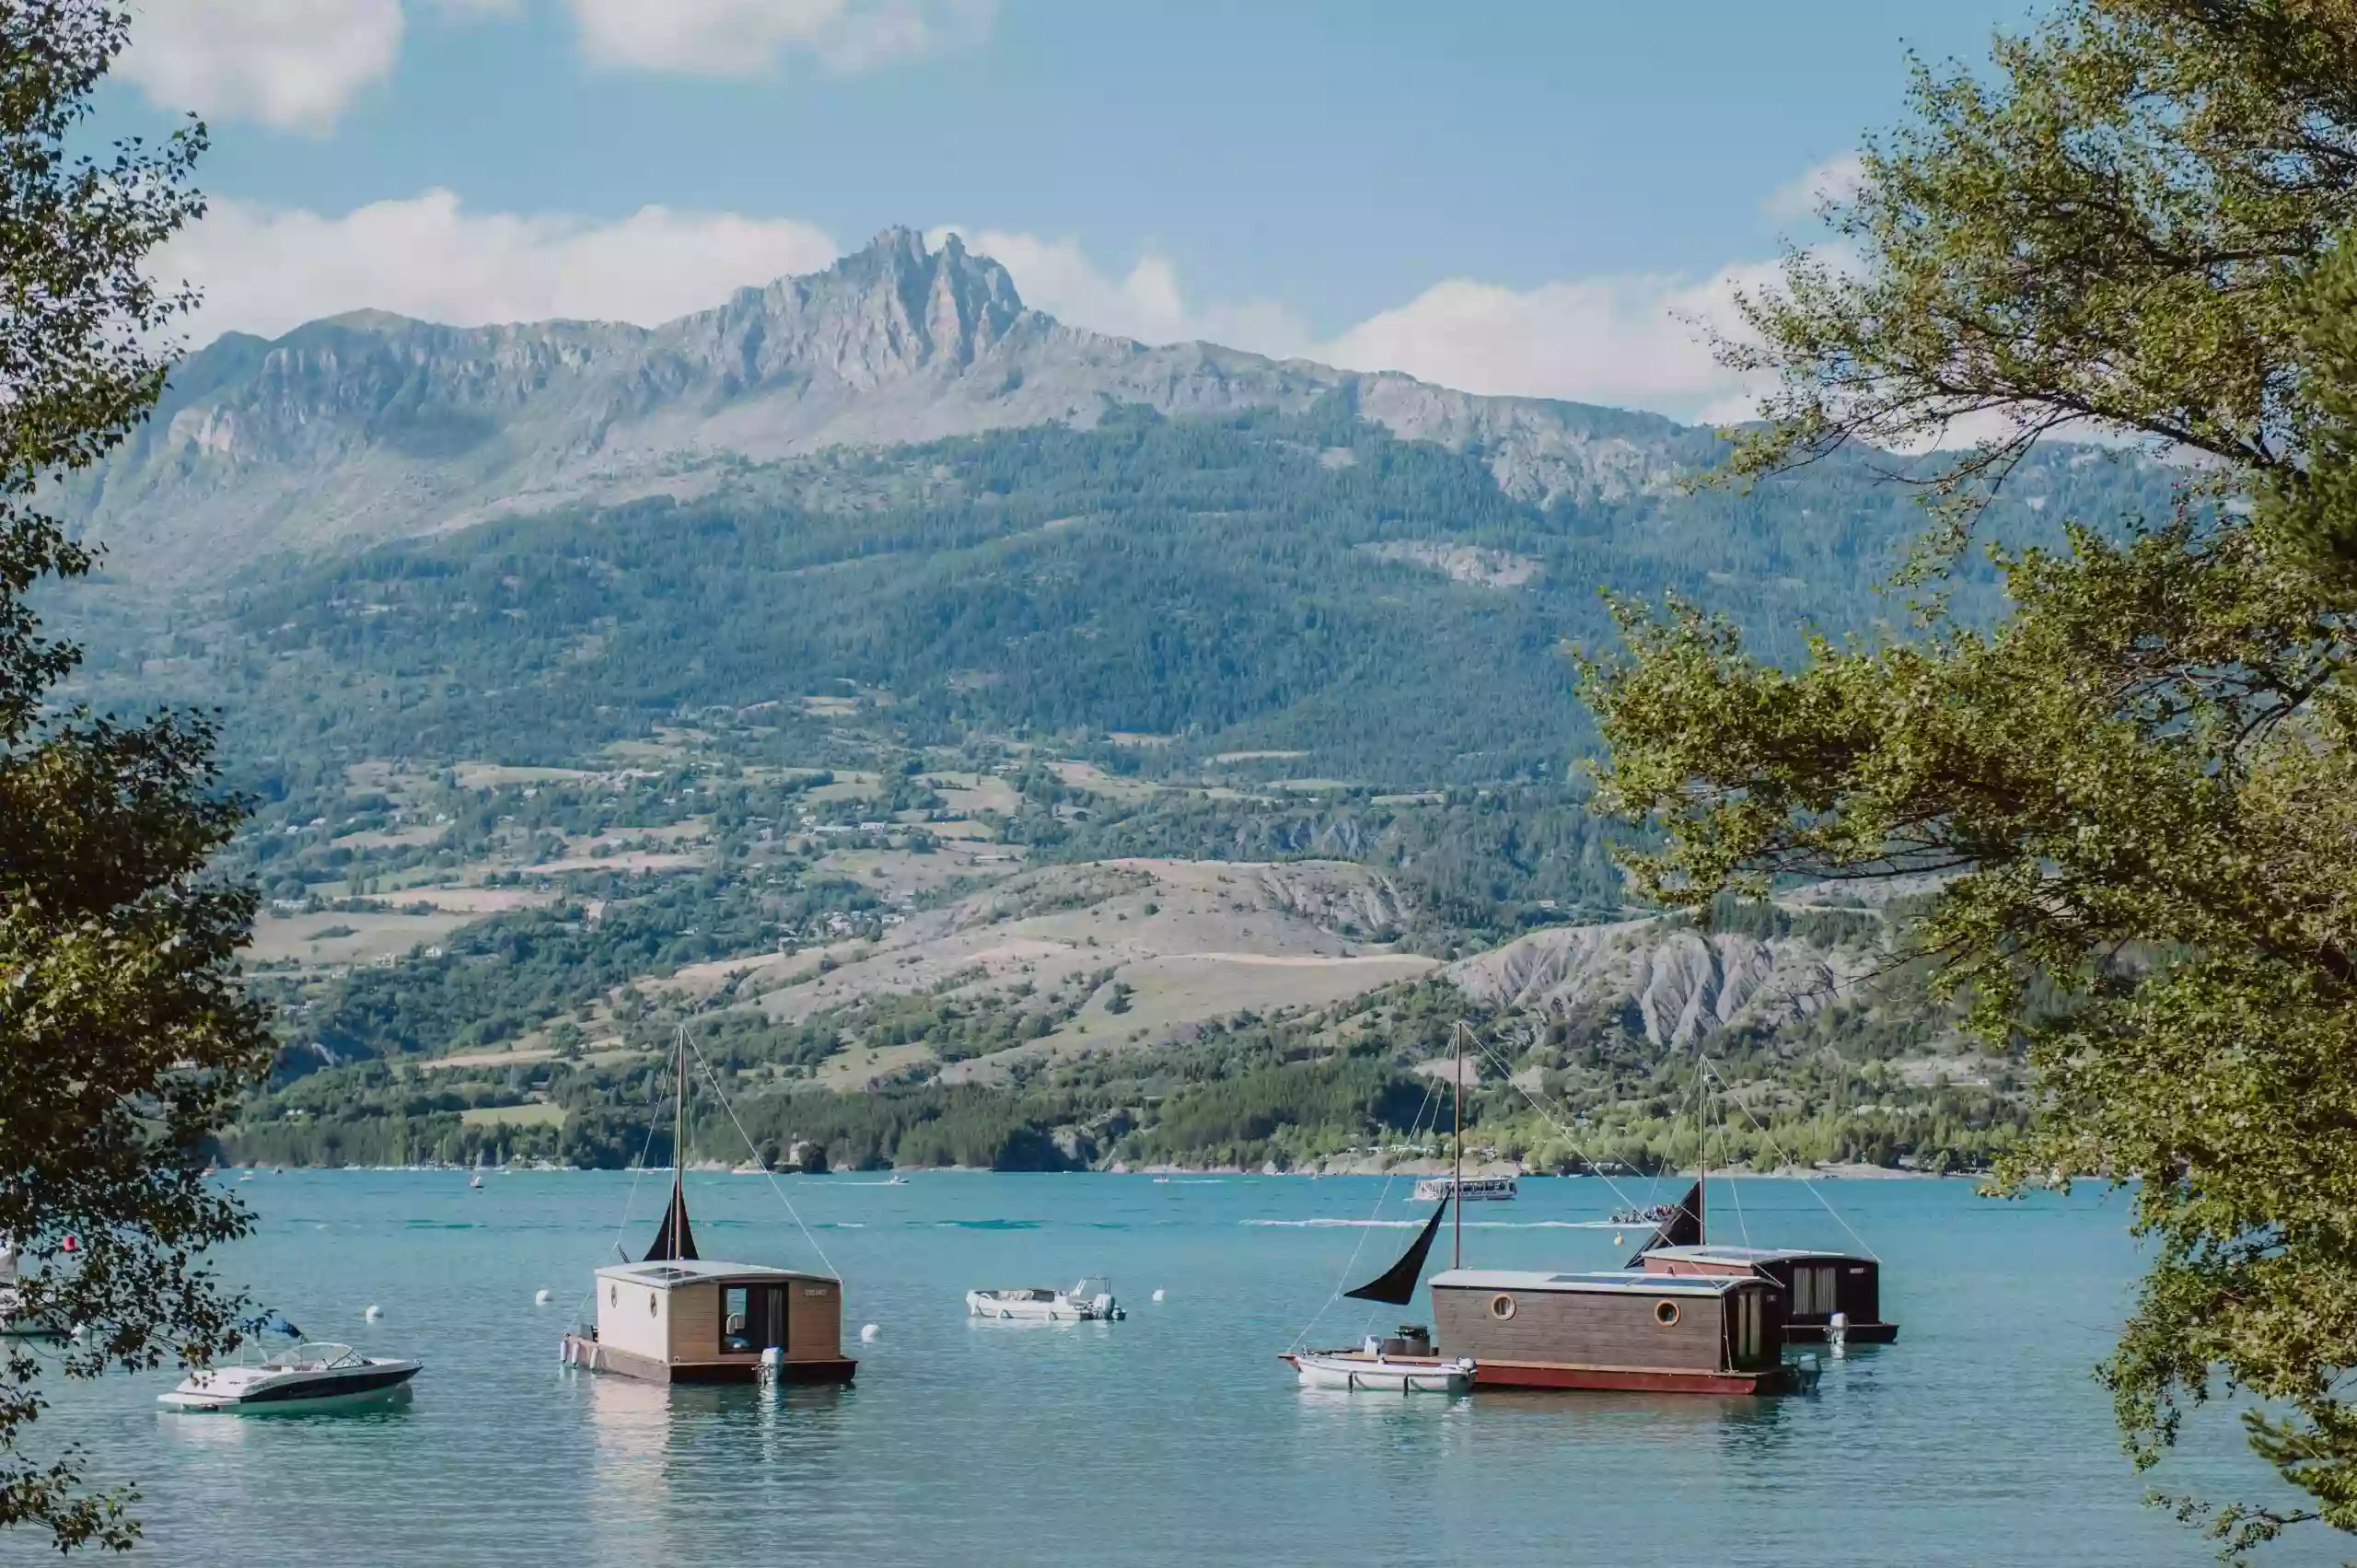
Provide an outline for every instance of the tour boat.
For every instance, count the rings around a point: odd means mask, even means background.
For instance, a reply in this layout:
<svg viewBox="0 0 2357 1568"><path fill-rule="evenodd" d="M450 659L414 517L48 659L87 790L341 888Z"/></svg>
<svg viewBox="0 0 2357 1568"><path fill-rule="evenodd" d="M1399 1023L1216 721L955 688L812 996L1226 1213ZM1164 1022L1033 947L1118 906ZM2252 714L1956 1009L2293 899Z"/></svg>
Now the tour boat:
<svg viewBox="0 0 2357 1568"><path fill-rule="evenodd" d="M1517 1178L1508 1176L1489 1178L1434 1177L1419 1180L1414 1191L1414 1198L1420 1202L1437 1201L1453 1195L1461 1202L1514 1201L1518 1195Z"/></svg>
<svg viewBox="0 0 2357 1568"><path fill-rule="evenodd" d="M404 1392L423 1364L413 1359L366 1357L344 1344L304 1343L254 1364L194 1371L175 1388L157 1399L167 1409L200 1413L292 1413L355 1408L384 1402Z"/></svg>
<svg viewBox="0 0 2357 1568"><path fill-rule="evenodd" d="M1127 1315L1111 1292L1109 1280L1088 1275L1068 1290L1036 1287L970 1291L965 1297L970 1315L996 1319L1067 1321L1121 1320Z"/></svg>
<svg viewBox="0 0 2357 1568"><path fill-rule="evenodd" d="M563 1365L661 1383L755 1381L841 1384L852 1381L858 1363L842 1353L842 1284L832 1275L700 1258L684 1195L687 1079L685 1030L679 1037L673 1191L654 1242L641 1260L595 1270L596 1324L563 1335L560 1351Z"/></svg>

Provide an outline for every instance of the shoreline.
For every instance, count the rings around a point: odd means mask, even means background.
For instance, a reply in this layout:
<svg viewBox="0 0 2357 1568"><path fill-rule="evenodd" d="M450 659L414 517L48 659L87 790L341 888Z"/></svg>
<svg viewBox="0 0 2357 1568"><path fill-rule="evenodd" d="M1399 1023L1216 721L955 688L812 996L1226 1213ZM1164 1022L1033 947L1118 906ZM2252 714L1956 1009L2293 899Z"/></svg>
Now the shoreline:
<svg viewBox="0 0 2357 1568"><path fill-rule="evenodd" d="M692 1162L686 1167L691 1174L787 1177L823 1180L839 1176L866 1179L896 1175L907 1179L921 1175L1095 1175L1121 1177L1268 1178L1311 1179L1383 1177L1422 1179L1450 1175L1447 1162L1408 1161L1387 1167L1358 1164L1283 1169L1263 1167L1157 1165L1064 1170L1005 1171L970 1166L924 1166L834 1169L816 1174L789 1169L769 1171L714 1162ZM240 1173L235 1185L254 1175L328 1171L451 1175L511 1174L669 1173L673 1167L580 1167L555 1163L520 1163L505 1166L416 1165L396 1166L331 1165L280 1165L220 1166L209 1174ZM1713 1167L1712 1176L1757 1180L1980 1180L1988 1174L1978 1171L1934 1172L1865 1165L1837 1165L1803 1169L1788 1167L1764 1171ZM1697 1179L1695 1170L1573 1172L1530 1171L1498 1163L1469 1164L1462 1172L1466 1179L1512 1177L1519 1180L1682 1180Z"/></svg>

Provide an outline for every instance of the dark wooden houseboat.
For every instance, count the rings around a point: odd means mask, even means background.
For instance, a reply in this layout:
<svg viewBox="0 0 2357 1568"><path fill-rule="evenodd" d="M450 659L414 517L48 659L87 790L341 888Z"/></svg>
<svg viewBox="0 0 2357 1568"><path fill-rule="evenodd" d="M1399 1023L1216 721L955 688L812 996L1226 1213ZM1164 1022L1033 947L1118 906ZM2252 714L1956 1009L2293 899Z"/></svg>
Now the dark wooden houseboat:
<svg viewBox="0 0 2357 1568"><path fill-rule="evenodd" d="M1646 1273L1668 1277L1759 1277L1773 1282L1787 1302L1785 1339L1794 1342L1823 1342L1837 1313L1844 1319L1843 1338L1851 1343L1889 1343L1897 1339L1899 1326L1880 1318L1878 1263L1874 1259L1803 1249L1695 1245L1655 1248L1641 1255Z"/></svg>

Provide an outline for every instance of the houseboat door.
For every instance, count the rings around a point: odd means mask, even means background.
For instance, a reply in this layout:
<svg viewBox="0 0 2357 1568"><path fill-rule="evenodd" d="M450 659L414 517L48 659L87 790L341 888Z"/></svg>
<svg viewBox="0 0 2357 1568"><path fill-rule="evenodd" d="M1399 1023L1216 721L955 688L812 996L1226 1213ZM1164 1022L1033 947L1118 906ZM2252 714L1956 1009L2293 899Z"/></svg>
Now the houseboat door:
<svg viewBox="0 0 2357 1568"><path fill-rule="evenodd" d="M785 1284L761 1283L727 1286L723 1293L722 1354L760 1353L763 1349L786 1346L789 1290Z"/></svg>

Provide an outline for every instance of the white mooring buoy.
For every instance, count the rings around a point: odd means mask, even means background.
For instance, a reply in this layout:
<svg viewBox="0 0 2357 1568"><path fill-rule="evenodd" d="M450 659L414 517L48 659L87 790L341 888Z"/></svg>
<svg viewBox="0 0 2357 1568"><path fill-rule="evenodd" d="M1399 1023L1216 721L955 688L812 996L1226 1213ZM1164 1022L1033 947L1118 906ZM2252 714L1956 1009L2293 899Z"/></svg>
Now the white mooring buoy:
<svg viewBox="0 0 2357 1568"><path fill-rule="evenodd" d="M537 1291L534 1296L534 1305L542 1306L548 1305L552 1298L552 1294L550 1290L544 1288Z"/></svg>
<svg viewBox="0 0 2357 1568"><path fill-rule="evenodd" d="M873 1322L863 1326L860 1331L860 1338L863 1342L875 1342L880 1335L880 1327Z"/></svg>
<svg viewBox="0 0 2357 1568"><path fill-rule="evenodd" d="M1166 1297L1166 1291L1161 1288L1157 1288L1152 1292L1151 1299L1155 1303L1163 1302Z"/></svg>
<svg viewBox="0 0 2357 1568"><path fill-rule="evenodd" d="M375 1322L381 1317L381 1307L376 1304L370 1304L365 1309L364 1318L366 1321Z"/></svg>

